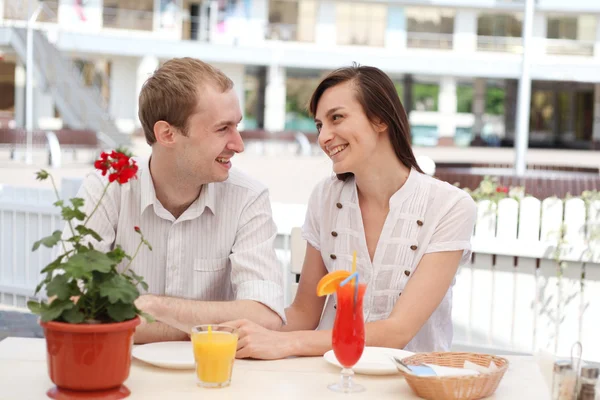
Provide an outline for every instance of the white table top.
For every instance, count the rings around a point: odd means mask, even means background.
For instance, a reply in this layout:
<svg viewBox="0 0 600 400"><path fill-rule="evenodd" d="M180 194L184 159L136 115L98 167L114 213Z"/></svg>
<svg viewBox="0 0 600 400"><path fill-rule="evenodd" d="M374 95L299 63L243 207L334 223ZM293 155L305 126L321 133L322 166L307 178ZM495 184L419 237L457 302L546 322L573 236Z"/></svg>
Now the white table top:
<svg viewBox="0 0 600 400"><path fill-rule="evenodd" d="M223 389L202 389L195 384L194 371L168 370L151 366L134 359L128 380L124 383L131 391L130 399L233 399L237 400L259 399L329 399L349 396L329 391L326 385L338 381L340 370L320 357L312 357L269 361L235 360L231 386ZM44 399L46 391L53 386L47 374L45 339L8 338L0 342L0 399ZM513 400L549 399L550 394L537 364L532 356L506 356L510 363L509 367L494 396L488 399ZM366 392L350 395L352 399L390 399L417 399L403 378L399 375L377 376L355 375L356 381L366 387Z"/></svg>

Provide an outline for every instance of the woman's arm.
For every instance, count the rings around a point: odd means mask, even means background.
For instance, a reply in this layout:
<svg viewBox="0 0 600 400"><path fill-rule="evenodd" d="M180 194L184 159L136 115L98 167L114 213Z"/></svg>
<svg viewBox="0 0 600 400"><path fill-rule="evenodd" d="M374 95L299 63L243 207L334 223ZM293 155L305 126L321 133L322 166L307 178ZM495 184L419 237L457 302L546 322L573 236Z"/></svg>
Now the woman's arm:
<svg viewBox="0 0 600 400"><path fill-rule="evenodd" d="M430 253L423 256L413 276L409 281L391 313L387 319L366 324L366 346L402 348L414 337L439 305L447 292L456 273L463 251L454 251ZM236 326L240 329L237 358L255 358L274 359L292 356L319 356L331 349L332 330L324 331L309 330L290 332L278 332L266 330L247 321L237 321Z"/></svg>
<svg viewBox="0 0 600 400"><path fill-rule="evenodd" d="M298 290L294 300L290 307L285 310L287 322L280 330L288 332L293 331L312 330L316 329L319 323L325 300L325 298L317 296L316 289L319 281L327 272L326 268L322 259L320 252L309 244L307 244Z"/></svg>

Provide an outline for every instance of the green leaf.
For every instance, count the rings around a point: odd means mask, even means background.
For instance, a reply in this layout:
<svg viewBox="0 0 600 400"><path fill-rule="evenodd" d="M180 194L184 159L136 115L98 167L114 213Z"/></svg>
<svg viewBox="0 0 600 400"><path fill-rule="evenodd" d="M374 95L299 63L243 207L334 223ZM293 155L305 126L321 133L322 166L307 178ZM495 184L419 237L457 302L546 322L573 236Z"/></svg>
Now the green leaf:
<svg viewBox="0 0 600 400"><path fill-rule="evenodd" d="M148 241L144 239L143 242L149 249L151 251L153 250L151 245Z"/></svg>
<svg viewBox="0 0 600 400"><path fill-rule="evenodd" d="M106 255L114 261L114 264L117 264L121 262L127 255L123 249L118 245L114 248L114 249L106 254Z"/></svg>
<svg viewBox="0 0 600 400"><path fill-rule="evenodd" d="M41 180L39 181L45 180L49 177L49 173L45 170L42 169L36 173L36 180Z"/></svg>
<svg viewBox="0 0 600 400"><path fill-rule="evenodd" d="M43 281L36 286L35 290L34 295L37 295L45 284L46 282L45 280Z"/></svg>
<svg viewBox="0 0 600 400"><path fill-rule="evenodd" d="M62 265L65 271L76 279L79 279L85 277L91 277L91 273L94 271L105 273L109 272L114 264L115 264L113 260L105 254L95 250L89 250L84 253L80 252L74 255L65 263Z"/></svg>
<svg viewBox="0 0 600 400"><path fill-rule="evenodd" d="M90 235L98 242L102 241L102 238L98 233L91 229L86 227L83 225L79 225L75 228L79 234L83 236Z"/></svg>
<svg viewBox="0 0 600 400"><path fill-rule="evenodd" d="M42 311L42 306L39 302L30 300L32 301L30 301L27 302L27 306L30 311L35 314L40 315Z"/></svg>
<svg viewBox="0 0 600 400"><path fill-rule="evenodd" d="M135 306L132 304L127 304L120 302L116 302L118 303L110 304L107 308L107 312L110 317L117 322L128 320L133 318L137 315Z"/></svg>
<svg viewBox="0 0 600 400"><path fill-rule="evenodd" d="M141 285L144 291L147 291L148 289L148 284L145 282L143 277L139 275L137 275L134 271L130 269L129 272L131 274L132 278L136 280L136 283Z"/></svg>
<svg viewBox="0 0 600 400"><path fill-rule="evenodd" d="M138 310L138 313L149 323L155 322L155 320L153 316L140 310Z"/></svg>
<svg viewBox="0 0 600 400"><path fill-rule="evenodd" d="M41 315L42 322L46 322L59 319L63 312L72 309L75 305L70 299L66 300L62 300L56 299L50 305L46 307L42 306L42 310Z"/></svg>
<svg viewBox="0 0 600 400"><path fill-rule="evenodd" d="M64 220L69 221L73 219L76 219L82 221L85 219L86 216L87 215L78 209L74 209L69 207L63 207L62 210L62 216Z"/></svg>
<svg viewBox="0 0 600 400"><path fill-rule="evenodd" d="M108 280L102 283L99 287L101 296L108 297L110 303L114 304L120 301L127 304L133 303L139 296L139 292L134 285L121 275L115 275Z"/></svg>
<svg viewBox="0 0 600 400"><path fill-rule="evenodd" d="M83 322L85 318L85 316L79 309L75 308L71 308L63 313L62 317L66 322L75 324Z"/></svg>
<svg viewBox="0 0 600 400"><path fill-rule="evenodd" d="M54 203L52 204L58 207L62 207L64 205L64 201L63 200L59 200Z"/></svg>
<svg viewBox="0 0 600 400"><path fill-rule="evenodd" d="M84 199L80 198L71 198L70 200L74 208L76 209L83 206L84 204Z"/></svg>
<svg viewBox="0 0 600 400"><path fill-rule="evenodd" d="M61 300L69 299L73 295L77 295L77 293L72 293L73 285L69 282L70 278L64 274L58 274L46 285L47 293L48 297L55 296Z"/></svg>
<svg viewBox="0 0 600 400"><path fill-rule="evenodd" d="M44 245L46 247L51 248L57 244L60 240L62 235L62 231L56 230L58 231L54 231L52 235L45 237L38 241L34 243L32 250L32 251L36 251L40 246L40 245Z"/></svg>

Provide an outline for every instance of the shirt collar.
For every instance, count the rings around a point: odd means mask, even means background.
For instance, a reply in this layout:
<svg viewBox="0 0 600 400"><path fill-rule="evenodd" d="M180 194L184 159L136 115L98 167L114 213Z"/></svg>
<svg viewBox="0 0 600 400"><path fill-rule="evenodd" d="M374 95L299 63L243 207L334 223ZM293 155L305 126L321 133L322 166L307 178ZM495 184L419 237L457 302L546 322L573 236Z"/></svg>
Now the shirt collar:
<svg viewBox="0 0 600 400"><path fill-rule="evenodd" d="M390 208L394 208L402 204L403 202L414 190L421 174L413 168L411 168L407 179L401 188L392 195L389 201ZM358 205L358 193L354 175L345 182L341 197L342 201L347 201L352 202Z"/></svg>
<svg viewBox="0 0 600 400"><path fill-rule="evenodd" d="M180 218L188 219L192 219L201 215L207 207L215 215L216 203L215 183L209 183L203 185L199 196L188 208ZM142 214L148 206L153 205L162 207L156 196L156 193L150 170L150 158L145 162L141 163L139 169L141 193L140 198L140 210Z"/></svg>

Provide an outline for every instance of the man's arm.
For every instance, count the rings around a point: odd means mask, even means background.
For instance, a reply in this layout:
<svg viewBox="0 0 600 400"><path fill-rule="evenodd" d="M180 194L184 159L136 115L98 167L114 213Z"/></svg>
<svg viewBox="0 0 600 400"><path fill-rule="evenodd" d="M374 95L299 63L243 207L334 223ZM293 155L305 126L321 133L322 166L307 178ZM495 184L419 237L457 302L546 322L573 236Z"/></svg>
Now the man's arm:
<svg viewBox="0 0 600 400"><path fill-rule="evenodd" d="M158 321L151 323L144 323L138 326L134 335L134 344L140 344L151 343L161 341L184 341L189 340L189 335L177 329Z"/></svg>
<svg viewBox="0 0 600 400"><path fill-rule="evenodd" d="M281 320L279 316L266 306L253 300L242 300L215 302L202 301L151 295L143 295L136 302L136 306L153 316L158 322L145 325L139 328L140 332L140 340L155 341L184 340L191 332L192 327L203 324L217 324L236 319L241 316L267 328L275 330L281 328ZM177 335L175 330L183 334L184 336ZM169 330L163 326L168 325ZM154 329L152 325L158 325Z"/></svg>

